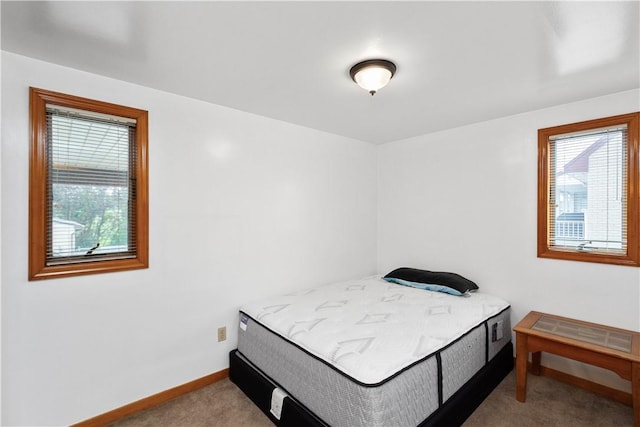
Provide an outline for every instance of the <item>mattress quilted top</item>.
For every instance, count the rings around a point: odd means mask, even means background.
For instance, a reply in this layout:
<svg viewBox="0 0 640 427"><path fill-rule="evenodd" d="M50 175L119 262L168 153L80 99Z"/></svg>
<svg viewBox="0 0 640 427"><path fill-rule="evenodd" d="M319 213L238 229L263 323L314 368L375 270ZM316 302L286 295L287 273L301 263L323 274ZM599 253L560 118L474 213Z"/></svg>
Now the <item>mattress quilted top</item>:
<svg viewBox="0 0 640 427"><path fill-rule="evenodd" d="M463 297L413 288L386 282L378 276L363 279L337 283L295 292L247 304L240 311L264 326L313 355L325 361L360 383L371 385L377 384L453 342L478 325L509 307L507 301L478 291ZM247 325L241 320L241 329Z"/></svg>

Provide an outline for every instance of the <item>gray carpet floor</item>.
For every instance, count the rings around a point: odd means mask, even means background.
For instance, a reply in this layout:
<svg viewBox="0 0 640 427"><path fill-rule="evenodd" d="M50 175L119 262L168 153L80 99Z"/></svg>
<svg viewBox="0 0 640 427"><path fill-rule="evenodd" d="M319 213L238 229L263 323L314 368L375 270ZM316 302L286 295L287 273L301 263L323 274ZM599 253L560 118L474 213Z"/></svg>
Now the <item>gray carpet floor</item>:
<svg viewBox="0 0 640 427"><path fill-rule="evenodd" d="M515 372L512 371L462 426L467 427L506 427L510 426L527 427L547 426L552 427L600 427L613 426L620 427L633 426L633 412L631 407L608 399L590 392L544 377L528 376L527 400L524 404L515 400ZM203 427L207 426L236 427L246 426L269 427L274 426L230 380L226 379L115 423L111 427Z"/></svg>

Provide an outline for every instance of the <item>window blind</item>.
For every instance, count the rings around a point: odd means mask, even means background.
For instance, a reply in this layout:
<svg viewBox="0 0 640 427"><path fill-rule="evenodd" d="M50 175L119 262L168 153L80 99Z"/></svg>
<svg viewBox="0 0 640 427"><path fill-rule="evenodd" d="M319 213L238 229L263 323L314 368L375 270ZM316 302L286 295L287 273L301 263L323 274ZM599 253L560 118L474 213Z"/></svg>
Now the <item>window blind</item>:
<svg viewBox="0 0 640 427"><path fill-rule="evenodd" d="M587 251L617 254L625 254L627 249L627 231L626 227L627 203L627 127L625 125L554 136L549 138L550 169L549 178L549 247L558 250L570 250Z"/></svg>
<svg viewBox="0 0 640 427"><path fill-rule="evenodd" d="M136 156L135 142L136 120L53 105L46 105L47 134L47 237L46 264L51 265L62 263L93 261L99 259L135 258L136 250L135 174Z"/></svg>

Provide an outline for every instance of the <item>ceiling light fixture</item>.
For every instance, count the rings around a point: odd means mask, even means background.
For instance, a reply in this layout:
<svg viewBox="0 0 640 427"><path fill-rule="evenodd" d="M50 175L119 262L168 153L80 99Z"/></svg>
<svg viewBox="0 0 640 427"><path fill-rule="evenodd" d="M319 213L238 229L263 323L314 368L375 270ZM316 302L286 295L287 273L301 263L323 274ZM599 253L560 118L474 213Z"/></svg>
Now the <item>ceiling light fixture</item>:
<svg viewBox="0 0 640 427"><path fill-rule="evenodd" d="M358 85L369 92L372 96L381 88L387 85L390 80L396 72L396 68L395 64L387 60L379 59L373 59L356 63L350 70L350 76Z"/></svg>

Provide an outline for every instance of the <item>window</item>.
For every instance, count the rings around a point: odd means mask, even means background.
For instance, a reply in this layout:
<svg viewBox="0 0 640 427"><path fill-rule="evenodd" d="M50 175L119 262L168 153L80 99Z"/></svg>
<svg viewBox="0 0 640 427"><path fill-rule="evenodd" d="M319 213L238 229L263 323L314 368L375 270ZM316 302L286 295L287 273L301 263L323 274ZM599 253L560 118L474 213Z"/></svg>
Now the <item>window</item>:
<svg viewBox="0 0 640 427"><path fill-rule="evenodd" d="M29 280L33 280L143 268L148 267L147 111L141 110L38 89L30 88L30 122L31 130L29 216Z"/></svg>
<svg viewBox="0 0 640 427"><path fill-rule="evenodd" d="M640 125L640 113L628 114L538 130L538 157L539 163L538 194L538 257L640 266L639 203L639 184L638 157Z"/></svg>

